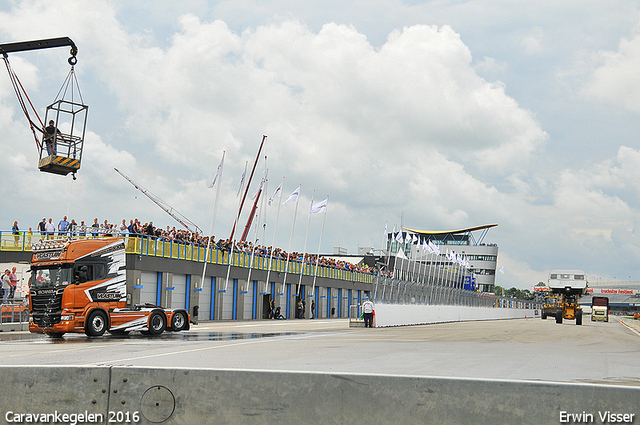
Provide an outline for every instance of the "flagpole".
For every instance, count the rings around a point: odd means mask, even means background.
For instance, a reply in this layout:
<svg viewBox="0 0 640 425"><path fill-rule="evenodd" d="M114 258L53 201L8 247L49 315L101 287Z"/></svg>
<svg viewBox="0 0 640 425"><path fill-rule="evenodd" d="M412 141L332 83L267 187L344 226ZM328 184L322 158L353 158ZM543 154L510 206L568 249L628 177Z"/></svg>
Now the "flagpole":
<svg viewBox="0 0 640 425"><path fill-rule="evenodd" d="M222 170L225 154L224 149L222 159L220 163L219 170L216 171L216 176L220 177L217 180L218 186L216 192L209 234L207 245L205 252L204 264L203 269L202 278L200 284L200 288L196 284L196 289L202 289L204 284L205 276L207 265L208 255L210 247L216 213L218 204L220 188L221 186ZM214 180L212 184L216 184L216 179L214 176Z"/></svg>
<svg viewBox="0 0 640 425"><path fill-rule="evenodd" d="M398 257L398 252L397 250L393 265L392 282L391 281L390 296L391 304L393 304L393 286L394 282L393 281L397 279L396 274L396 265Z"/></svg>
<svg viewBox="0 0 640 425"><path fill-rule="evenodd" d="M285 267L285 272L283 280L283 285L282 289L283 293L286 286L286 280L289 268L290 259L291 253L291 247L294 231L296 220L297 212L299 201L299 194L301 186L300 182L298 190L298 194L296 198L296 206L294 211L294 215L291 233L287 252L286 253L287 257ZM294 191L293 193L295 193L295 189Z"/></svg>
<svg viewBox="0 0 640 425"><path fill-rule="evenodd" d="M434 304L437 297L437 291L434 298L434 289L436 285L438 270L437 266L439 254L439 249L437 245L429 241L431 248L431 252L433 255L430 274L431 274L431 284L429 300L429 305Z"/></svg>
<svg viewBox="0 0 640 425"><path fill-rule="evenodd" d="M267 136L264 134L256 157L254 162L247 186L246 187L245 192L240 203L236 221L235 222L232 230L231 237L233 239L236 228L237 223L239 219L243 205L249 189L250 183L252 179L256 167L259 160L260 154Z"/></svg>
<svg viewBox="0 0 640 425"><path fill-rule="evenodd" d="M394 227L391 234L392 237L389 239L387 234L387 238L389 242L389 247L387 251L387 258L386 267L388 273L389 271L389 266L391 253L392 249L392 245L395 238L394 234L395 234L396 225L394 223ZM387 284L387 285L383 286L383 299L386 303L385 293L386 295L386 286L388 286L388 281L390 279L384 279Z"/></svg>
<svg viewBox="0 0 640 425"><path fill-rule="evenodd" d="M255 259L256 246L259 239L258 238L259 218L261 214L264 203L264 197L256 215L258 219L255 224L255 230L253 246L251 253L251 258L247 280L247 288L249 288L250 281L253 267ZM268 169L266 169L265 174L261 183L261 186L256 194L256 203L259 200L264 186L266 186L267 181Z"/></svg>
<svg viewBox="0 0 640 425"><path fill-rule="evenodd" d="M433 292L435 277L436 268L434 263L435 261L435 250L429 245L430 251L429 249L430 255L427 259L429 261L429 265L427 268L427 285L431 287L429 287L429 297L428 304L431 305L433 304ZM433 256L433 258L430 257Z"/></svg>
<svg viewBox="0 0 640 425"><path fill-rule="evenodd" d="M420 291L421 295L421 299L424 294L424 281L422 272L422 268L424 261L421 261L419 266L418 269L418 282L420 285ZM417 252L419 252L421 248L423 250L422 255L424 257L425 250L421 240L420 237L418 243Z"/></svg>
<svg viewBox="0 0 640 425"><path fill-rule="evenodd" d="M226 293L230 272L233 257L233 253L235 245L235 240L234 238L236 225L240 215L240 211L241 207L240 206L244 199L239 200L239 207L237 215L234 223L233 230L231 236L231 242L232 244L228 259L228 268L226 277L225 284L224 292ZM240 185L237 196L242 192L248 161L246 161L245 166L245 173L243 173L241 180Z"/></svg>
<svg viewBox="0 0 640 425"><path fill-rule="evenodd" d="M384 249L386 244L386 239L388 238L388 234L387 229L388 223L389 222L385 221L385 229L383 242L381 247L381 251L382 253ZM377 304L377 292L379 281L380 274L380 270L377 271L377 275L376 284L374 290L374 295L373 299ZM352 300L349 300L350 304Z"/></svg>
<svg viewBox="0 0 640 425"><path fill-rule="evenodd" d="M272 242L270 251L270 255L269 259L268 268L266 279L265 290L265 294L269 283L270 274L272 266L274 248L277 229L281 204L278 200L278 206ZM277 197L281 198L281 194L285 177L284 176L280 185L272 197L273 198ZM279 193L278 195L275 193Z"/></svg>
<svg viewBox="0 0 640 425"><path fill-rule="evenodd" d="M304 270L304 266L306 251L306 247L307 243L310 224L311 216L311 208L313 205L314 197L315 193L315 189L314 189L310 205L310 209L308 219L308 224L307 226L305 238L303 251L302 256L302 260L297 291L297 295L300 296L301 284L303 274Z"/></svg>
<svg viewBox="0 0 640 425"><path fill-rule="evenodd" d="M233 255L234 254L235 240L230 241L232 244L229 255L228 260L228 268L225 281L225 287L223 292L226 292L228 285L229 278Z"/></svg>
<svg viewBox="0 0 640 425"><path fill-rule="evenodd" d="M428 279L428 284L430 284L429 297L429 303L430 305L434 304L434 290L436 278L437 268L437 255L435 250L431 252L432 256L430 260L430 267Z"/></svg>
<svg viewBox="0 0 640 425"><path fill-rule="evenodd" d="M453 286L453 264L454 264L452 260L453 255L453 251L449 251L447 257L447 259L451 265L447 264L449 268L447 272L447 293L446 302L450 304L451 303L451 299L452 291L450 290Z"/></svg>
<svg viewBox="0 0 640 425"><path fill-rule="evenodd" d="M410 247L410 252L412 256L413 263L412 276L411 280L412 282L416 281L415 270L416 266L416 262L414 258L413 257L413 239L412 239ZM417 253L417 250L416 251Z"/></svg>
<svg viewBox="0 0 640 425"><path fill-rule="evenodd" d="M436 303L440 303L442 296L442 287L444 286L443 282L444 282L443 276L444 272L444 263L442 259L444 257L440 252L436 261L436 267L441 266L436 271L436 284L438 285L436 291Z"/></svg>
<svg viewBox="0 0 640 425"><path fill-rule="evenodd" d="M316 277L317 279L318 264L323 234L327 212L325 210L321 229L321 233L318 248L318 253L316 259L316 263L314 275L311 296L312 296L312 298L315 293ZM329 197L327 194L327 202L328 204L328 199ZM349 304L352 301L350 300Z"/></svg>

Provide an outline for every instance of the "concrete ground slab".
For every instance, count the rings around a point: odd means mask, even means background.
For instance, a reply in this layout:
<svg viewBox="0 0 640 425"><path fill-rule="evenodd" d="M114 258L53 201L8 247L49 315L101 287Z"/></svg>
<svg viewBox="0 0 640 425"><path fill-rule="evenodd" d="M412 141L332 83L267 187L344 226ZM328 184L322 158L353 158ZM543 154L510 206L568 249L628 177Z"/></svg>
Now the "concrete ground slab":
<svg viewBox="0 0 640 425"><path fill-rule="evenodd" d="M272 371L370 373L412 376L571 382L592 382L640 386L640 365L636 358L640 348L640 337L615 320L608 323L587 321L580 327L568 321L560 325L551 320L529 319L454 323L388 328L349 328L347 320L308 320L225 322L202 322L187 332L167 333L158 338L150 338L135 334L125 337L88 338L82 334L71 334L58 341L45 336L19 332L0 334L0 365L122 365L158 367L235 368Z"/></svg>

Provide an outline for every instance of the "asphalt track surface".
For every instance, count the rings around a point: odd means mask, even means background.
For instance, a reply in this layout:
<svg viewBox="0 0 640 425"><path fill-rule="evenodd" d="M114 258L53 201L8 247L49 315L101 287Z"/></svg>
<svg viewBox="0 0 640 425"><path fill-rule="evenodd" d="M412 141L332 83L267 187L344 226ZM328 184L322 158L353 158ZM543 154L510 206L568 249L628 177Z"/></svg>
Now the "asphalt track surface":
<svg viewBox="0 0 640 425"><path fill-rule="evenodd" d="M586 321L579 327L572 320L558 326L554 320L528 319L452 323L386 328L350 328L346 319L226 322L202 322L187 332L165 333L159 337L145 337L137 333L122 337L107 334L100 338L89 338L81 334L68 334L59 340L23 332L0 332L0 365L64 365L93 366L97 365L237 369L274 371L330 372L403 375L412 376L598 383L621 385L640 386L640 363L636 360L640 349L640 336L614 320L608 323Z"/></svg>

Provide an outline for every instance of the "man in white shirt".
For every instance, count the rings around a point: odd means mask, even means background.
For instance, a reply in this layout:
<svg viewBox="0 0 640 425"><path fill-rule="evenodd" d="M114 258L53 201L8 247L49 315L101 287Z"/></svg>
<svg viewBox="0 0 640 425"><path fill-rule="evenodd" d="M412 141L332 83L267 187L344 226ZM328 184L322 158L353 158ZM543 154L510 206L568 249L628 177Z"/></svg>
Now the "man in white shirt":
<svg viewBox="0 0 640 425"><path fill-rule="evenodd" d="M55 226L52 222L52 218L49 218L48 222L45 225L45 231L50 235L54 234L56 230Z"/></svg>
<svg viewBox="0 0 640 425"><path fill-rule="evenodd" d="M10 283L10 273L8 269L7 268L1 278L2 282L1 281L3 293L2 294L2 302L3 304L7 304L10 293L11 284Z"/></svg>
<svg viewBox="0 0 640 425"><path fill-rule="evenodd" d="M367 297L365 297L365 300L362 305L362 310L365 324L365 328L368 327L373 327L372 323L373 323L374 303Z"/></svg>

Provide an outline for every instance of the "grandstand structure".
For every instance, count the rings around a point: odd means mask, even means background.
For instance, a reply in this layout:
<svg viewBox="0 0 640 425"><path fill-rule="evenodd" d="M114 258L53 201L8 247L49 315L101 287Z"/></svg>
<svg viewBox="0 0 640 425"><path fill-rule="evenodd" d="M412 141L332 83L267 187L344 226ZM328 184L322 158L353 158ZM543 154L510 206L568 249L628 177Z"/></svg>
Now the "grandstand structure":
<svg viewBox="0 0 640 425"><path fill-rule="evenodd" d="M498 251L498 245L494 243L486 243L485 239L489 230L499 224L488 224L461 229L438 231L416 229L402 226L401 235L390 233L387 238L387 253L392 256L405 255L410 259L423 263L430 264L440 261L440 258L435 258L423 249L424 243L433 243L439 247L443 257L448 251L460 254L467 258L470 264L468 271L474 276L476 287L479 292L494 292Z"/></svg>

